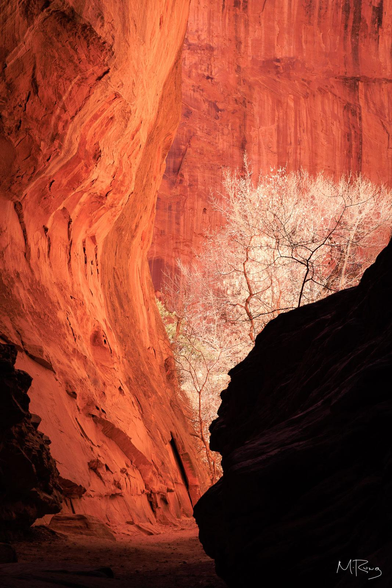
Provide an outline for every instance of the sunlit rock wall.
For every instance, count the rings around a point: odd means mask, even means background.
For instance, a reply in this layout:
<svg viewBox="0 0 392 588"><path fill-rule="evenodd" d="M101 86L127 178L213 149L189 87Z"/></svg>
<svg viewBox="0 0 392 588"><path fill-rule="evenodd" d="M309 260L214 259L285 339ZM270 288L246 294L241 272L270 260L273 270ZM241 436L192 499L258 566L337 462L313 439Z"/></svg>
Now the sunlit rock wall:
<svg viewBox="0 0 392 588"><path fill-rule="evenodd" d="M191 503L199 493L199 477L183 400L177 393L171 353L156 309L146 256L151 240L156 194L164 169L164 161L179 122L181 54L189 7L187 0L122 0L114 2L104 0L2 1L1 6L1 57L3 65L0 81L2 103L0 129L1 195L0 200L0 333L4 340L16 344L20 350L17 366L32 375L31 410L42 418L40 429L52 440L51 451L56 460L66 498L65 511L97 515L110 523L170 521L192 512Z"/></svg>
<svg viewBox="0 0 392 588"><path fill-rule="evenodd" d="M312 172L324 171L337 177L347 172L362 173L375 182L392 182L392 94L391 90L392 72L391 46L392 4L390 0L212 0L208 2L192 0L183 57L183 95L182 122L168 158L165 176L158 200L156 225L150 258L155 286L160 288L162 271L171 271L177 257L189 262L192 247L199 248L201 233L218 222L209 203L210 191L217 192L221 189L222 170L240 168L245 150L257 175L260 170L267 171L272 167L287 167L290 171L302 167Z"/></svg>

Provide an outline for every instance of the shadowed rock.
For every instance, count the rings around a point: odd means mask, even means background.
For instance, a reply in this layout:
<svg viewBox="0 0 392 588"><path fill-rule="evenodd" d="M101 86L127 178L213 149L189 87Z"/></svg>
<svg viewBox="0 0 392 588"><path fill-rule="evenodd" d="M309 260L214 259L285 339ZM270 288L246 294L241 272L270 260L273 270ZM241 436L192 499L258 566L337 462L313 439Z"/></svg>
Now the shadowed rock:
<svg viewBox="0 0 392 588"><path fill-rule="evenodd" d="M17 561L17 557L16 553L14 549L10 544L6 543L0 543L0 563L13 563Z"/></svg>
<svg viewBox="0 0 392 588"><path fill-rule="evenodd" d="M5 588L21 588L25 587L38 588L44 587L48 585L61 586L66 586L76 588L105 588L108 586L123 588L124 584L119 585L117 582L113 581L114 573L110 567L102 567L96 568L92 567L68 564L66 568L43 563L41 565L25 563L20 564L6 565L0 566L0 573L2 577L2 585Z"/></svg>
<svg viewBox="0 0 392 588"><path fill-rule="evenodd" d="M245 360L231 371L232 382L223 393L219 416L212 426L211 448L223 454L224 477L204 495L195 507L195 515L200 528L200 537L207 553L216 560L216 569L230 587L249 587L257 577L259 587L299 585L303 588L361 587L381 574L377 571L354 571L355 559L369 560L368 566L380 568L382 575L377 580L378 587L391 586L392 513L390 504L392 492L392 455L390 445L392 414L391 384L392 378L392 244L388 245L372 267L366 271L359 286L336 294L316 303L281 315L270 323L257 338L255 347ZM339 561L345 569L351 559L352 570L337 570Z"/></svg>
<svg viewBox="0 0 392 588"><path fill-rule="evenodd" d="M31 377L25 372L14 368L17 352L14 346L0 344L0 538L6 538L29 527L37 518L49 513L56 513L60 511L61 497L58 481L58 473L55 462L51 456L48 446L50 442L41 432L37 431L38 422L29 412L29 399L27 392L31 383Z"/></svg>

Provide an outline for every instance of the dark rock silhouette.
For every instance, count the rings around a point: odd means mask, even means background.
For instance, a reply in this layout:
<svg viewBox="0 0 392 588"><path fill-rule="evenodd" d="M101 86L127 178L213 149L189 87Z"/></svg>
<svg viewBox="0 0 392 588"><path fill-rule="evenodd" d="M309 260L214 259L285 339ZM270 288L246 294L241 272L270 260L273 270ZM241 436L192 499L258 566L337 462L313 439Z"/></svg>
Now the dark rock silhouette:
<svg viewBox="0 0 392 588"><path fill-rule="evenodd" d="M207 553L215 559L217 572L233 588L253 586L256 577L261 587L298 585L304 588L364 587L370 578L381 575L378 571L355 571L355 559L368 560L368 566L380 568L382 575L377 580L377 587L392 586L392 509L392 455L390 441L392 414L391 384L392 380L392 246L391 242L364 275L358 286L280 316L271 322L257 338L255 347L245 360L231 371L232 381L223 393L218 419L212 424L211 448L222 453L224 477L202 497L195 509L201 540ZM351 569L337 570L339 561L345 569L351 560Z"/></svg>
<svg viewBox="0 0 392 588"><path fill-rule="evenodd" d="M13 547L8 543L0 543L0 564L6 563L5 564L18 562L17 561L17 556L15 551Z"/></svg>
<svg viewBox="0 0 392 588"><path fill-rule="evenodd" d="M59 512L61 503L58 481L58 473L55 462L51 456L49 448L50 440L37 430L39 419L29 413L29 399L27 392L31 383L31 377L25 372L14 368L17 352L14 346L0 344L0 539L9 538L29 527L36 519L45 515Z"/></svg>

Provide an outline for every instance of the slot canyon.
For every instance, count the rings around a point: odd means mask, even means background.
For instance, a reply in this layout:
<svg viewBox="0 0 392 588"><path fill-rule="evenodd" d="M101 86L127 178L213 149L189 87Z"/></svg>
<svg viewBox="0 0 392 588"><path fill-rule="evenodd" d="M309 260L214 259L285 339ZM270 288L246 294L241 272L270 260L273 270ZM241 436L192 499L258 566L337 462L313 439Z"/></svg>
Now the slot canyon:
<svg viewBox="0 0 392 588"><path fill-rule="evenodd" d="M161 588L265 587L344 588L365 586L370 578L381 588L392 587L392 457L390 448L392 352L392 244L385 248L357 286L279 316L259 334L251 354L230 372L231 380L211 429L211 448L222 454L223 476L212 488L195 439L190 404L179 385L173 352L155 302L164 272L174 273L177 258L188 264L203 242L202 233L220 222L210 205L210 194L220 190L224 169L240 168L246 151L256 173L280 167L327 173L336 179L345 173L362 174L377 184L392 186L392 94L392 6L390 0L91 0L1 0L0 7L1 38L0 197L0 585L6 588L55 586Z"/></svg>

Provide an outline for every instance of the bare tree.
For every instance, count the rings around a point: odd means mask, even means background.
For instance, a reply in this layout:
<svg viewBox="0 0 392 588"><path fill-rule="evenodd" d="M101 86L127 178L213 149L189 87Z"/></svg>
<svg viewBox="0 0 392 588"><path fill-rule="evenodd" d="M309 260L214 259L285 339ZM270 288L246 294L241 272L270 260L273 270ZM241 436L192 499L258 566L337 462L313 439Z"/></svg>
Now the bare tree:
<svg viewBox="0 0 392 588"><path fill-rule="evenodd" d="M207 246L203 253L203 266L214 269L211 288L219 284L224 294L221 300L227 311L227 320L247 322L249 338L253 342L256 335L270 319L280 313L319 299L335 291L355 285L389 238L391 215L392 195L383 187L377 187L361 177L343 179L337 183L321 175L313 178L304 172L287 174L284 169L260 178L255 186L245 159L245 173L241 176L228 173L225 178L223 195L213 198L213 205L223 218L222 226L207 237Z"/></svg>
<svg viewBox="0 0 392 588"><path fill-rule="evenodd" d="M194 404L197 428L213 482L219 469L209 448L207 428L219 404L219 391L224 387L227 372L247 354L254 343L256 336L270 320L279 314L319 299L338 290L357 284L363 272L374 260L377 254L389 239L392 205L392 194L383 187L378 187L361 177L340 179L337 183L320 174L314 178L304 172L287 174L283 169L261 177L254 183L251 171L245 158L243 175L226 173L222 193L212 198L212 205L222 219L222 224L207 234L204 248L190 267L178 262L178 275L173 279L166 277L166 300L175 317L176 326L172 342L182 386Z"/></svg>
<svg viewBox="0 0 392 588"><path fill-rule="evenodd" d="M229 380L227 373L236 357L241 358L242 342L235 339L233 330L228 329L219 312L219 306L216 301L216 293L214 289L205 287L205 272L195 266L187 267L179 262L180 274L166 283L166 299L174 302L166 305L176 310L167 310L162 303L158 301L158 306L171 342L177 367L180 383L193 408L193 422L196 434L200 442L200 447L209 472L211 483L215 482L221 474L218 454L211 451L209 445L209 425L215 416L219 403L219 397L216 392L226 386Z"/></svg>

